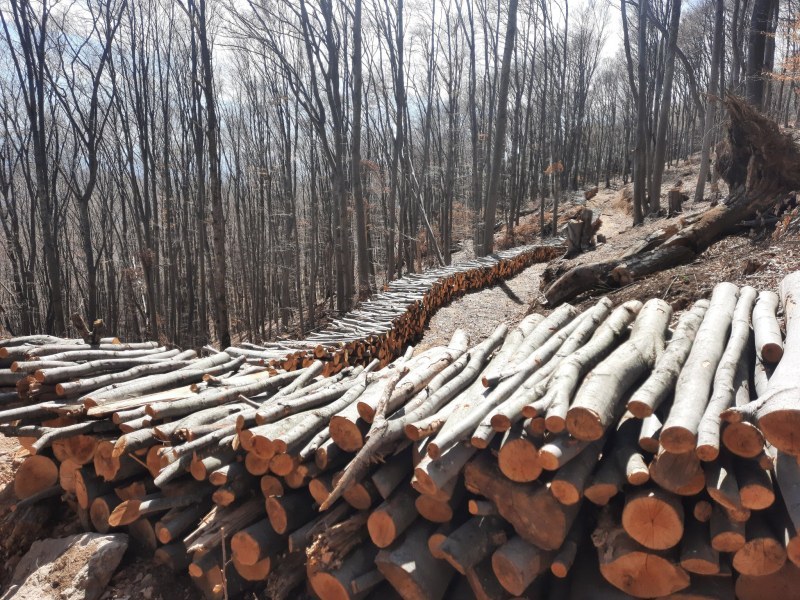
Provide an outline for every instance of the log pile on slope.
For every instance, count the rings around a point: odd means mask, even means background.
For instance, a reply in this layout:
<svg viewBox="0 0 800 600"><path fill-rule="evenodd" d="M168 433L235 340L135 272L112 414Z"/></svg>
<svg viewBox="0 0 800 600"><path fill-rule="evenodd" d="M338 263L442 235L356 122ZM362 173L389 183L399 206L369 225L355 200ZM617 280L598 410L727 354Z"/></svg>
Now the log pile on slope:
<svg viewBox="0 0 800 600"><path fill-rule="evenodd" d="M397 356L407 345L419 339L428 320L437 309L468 292L493 285L518 273L532 264L546 262L564 254L565 247L557 245L528 245L501 251L495 254L455 265L433 269L421 274L411 274L389 283L384 290L343 317L334 320L322 330L309 335L305 340L280 342L264 345L244 344L224 350L233 356L244 356L248 362L267 363L274 367L289 371L308 366L317 361L323 362L323 375L335 374L347 366L366 365L376 358L382 368Z"/></svg>
<svg viewBox="0 0 800 600"><path fill-rule="evenodd" d="M500 326L486 340L473 340L457 331L447 346L407 352L381 369L377 358L325 378L323 360L292 371L242 364L236 372L210 374L191 384L181 379L181 371L145 376L79 400L36 404L34 412L0 412L3 432L20 437L29 452L14 481L23 504L58 495L73 506L88 527L100 531L125 529L160 562L188 572L209 599L259 587L271 598L295 598L304 587L319 599L377 597L391 589L406 599L476 598L623 597L761 598L761 591L800 585L800 512L797 432L800 346L800 271L786 277L777 293L724 283L675 320L667 303L657 299L614 306L605 297L583 313L566 304L546 316L530 315L515 327ZM785 339L778 321L781 310L787 327Z"/></svg>

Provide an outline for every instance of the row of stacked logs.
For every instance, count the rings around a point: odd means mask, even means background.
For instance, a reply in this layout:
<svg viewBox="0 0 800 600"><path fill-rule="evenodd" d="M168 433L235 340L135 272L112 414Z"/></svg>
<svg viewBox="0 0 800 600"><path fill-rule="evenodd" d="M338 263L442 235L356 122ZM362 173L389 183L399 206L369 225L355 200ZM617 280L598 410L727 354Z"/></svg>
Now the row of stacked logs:
<svg viewBox="0 0 800 600"><path fill-rule="evenodd" d="M321 331L310 334L304 341L284 341L263 345L246 343L224 350L232 356L269 362L273 367L289 371L310 366L316 361L323 362L323 375L328 376L337 373L347 366L366 365L376 358L382 368L399 355L407 345L419 339L429 319L438 308L469 292L490 286L515 275L532 264L547 262L564 254L565 247L557 245L526 245L502 251L495 254L454 265L429 270L421 274L411 274L388 283L384 290L343 317L335 319Z"/></svg>
<svg viewBox="0 0 800 600"><path fill-rule="evenodd" d="M790 598L800 584L800 448L794 435L800 415L800 378L792 366L800 363L799 271L785 278L777 294L724 283L677 318L663 300L631 301L615 307L606 297L583 312L566 304L545 316L531 314L515 327L499 326L487 339L473 343L459 330L447 345L405 354L382 369L377 358L326 377L324 360L290 371L246 363L223 352L167 373L144 375L74 399L50 399L0 411L2 432L17 436L29 455L16 473L15 488L24 505L58 496L72 505L87 527L101 532L125 529L162 564L187 571L208 598L230 597L257 586L271 598L296 597L303 588L320 598L358 598L388 594L410 599L640 597L763 598L779 592ZM31 350L9 341L0 343L6 355L30 358ZM52 382L52 366L33 372L34 379Z"/></svg>

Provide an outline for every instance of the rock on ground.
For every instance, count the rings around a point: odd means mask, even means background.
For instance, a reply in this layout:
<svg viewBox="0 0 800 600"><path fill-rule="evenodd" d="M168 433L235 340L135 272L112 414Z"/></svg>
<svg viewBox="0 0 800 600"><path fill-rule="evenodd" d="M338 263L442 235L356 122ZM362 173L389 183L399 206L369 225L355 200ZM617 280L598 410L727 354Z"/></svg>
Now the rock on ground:
<svg viewBox="0 0 800 600"><path fill-rule="evenodd" d="M0 600L35 600L48 599L71 600L95 600L100 597L128 547L128 536L123 534L105 535L93 533L85 533L62 538L41 540L34 543L28 552L20 561L16 568L9 588Z"/></svg>

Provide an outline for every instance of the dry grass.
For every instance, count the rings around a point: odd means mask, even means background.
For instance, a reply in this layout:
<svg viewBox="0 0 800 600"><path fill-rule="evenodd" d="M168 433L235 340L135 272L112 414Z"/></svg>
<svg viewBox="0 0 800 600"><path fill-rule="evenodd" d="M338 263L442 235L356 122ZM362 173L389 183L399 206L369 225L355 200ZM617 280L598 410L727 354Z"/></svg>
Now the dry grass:
<svg viewBox="0 0 800 600"><path fill-rule="evenodd" d="M612 202L612 206L617 212L621 212L630 215L633 213L633 198L632 185L628 184L621 188L615 199Z"/></svg>

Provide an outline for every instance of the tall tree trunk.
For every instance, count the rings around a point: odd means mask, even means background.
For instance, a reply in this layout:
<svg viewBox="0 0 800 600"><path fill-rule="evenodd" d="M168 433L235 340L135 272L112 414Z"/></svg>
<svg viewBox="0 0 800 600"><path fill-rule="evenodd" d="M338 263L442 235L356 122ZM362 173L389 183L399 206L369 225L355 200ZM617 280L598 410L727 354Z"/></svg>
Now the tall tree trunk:
<svg viewBox="0 0 800 600"><path fill-rule="evenodd" d="M710 168L710 154L713 141L713 133L717 110L715 98L718 94L718 84L720 56L724 48L724 0L715 0L715 16L714 35L712 43L712 49L711 66L707 106L706 111L700 163L700 169L694 199L695 203L703 200L706 181Z"/></svg>
<svg viewBox="0 0 800 600"><path fill-rule="evenodd" d="M773 10L777 10L778 0L754 0L748 39L748 51L745 69L746 73L746 98L759 109L763 109L764 91L764 75L763 71L766 64L767 39L769 34L770 18Z"/></svg>
<svg viewBox="0 0 800 600"><path fill-rule="evenodd" d="M367 242L367 231L365 207L361 177L361 129L362 107L362 88L363 84L362 69L362 0L355 0L354 9L353 34L353 56L352 60L353 94L352 101L353 111L351 155L352 169L352 184L356 217L358 292L359 299L366 299L371 294L369 278L369 260Z"/></svg>
<svg viewBox="0 0 800 600"><path fill-rule="evenodd" d="M212 212L212 226L214 261L214 294L215 314L214 319L216 332L221 347L225 348L231 345L231 340L226 282L227 278L225 217L223 203L221 184L219 140L219 126L217 112L211 51L207 33L206 1L202 0L195 6L194 0L188 0L194 11L193 25L197 27L201 61L206 109L206 114L209 167L209 190Z"/></svg>
<svg viewBox="0 0 800 600"><path fill-rule="evenodd" d="M667 142L667 137L670 117L675 58L680 21L681 7L681 0L671 0L671 15L665 62L662 97L658 119L655 150L653 155L652 176L652 183L650 191L650 213L658 214L660 207L661 187L665 165Z"/></svg>
<svg viewBox="0 0 800 600"><path fill-rule="evenodd" d="M517 0L510 0L498 95L498 112L487 199L487 204L484 219L483 246L483 255L493 252L494 240L494 226L496 218L497 202L497 197L500 187L500 183L508 117L508 93L510 82L511 61L513 53L517 29Z"/></svg>

